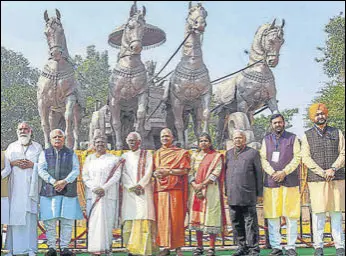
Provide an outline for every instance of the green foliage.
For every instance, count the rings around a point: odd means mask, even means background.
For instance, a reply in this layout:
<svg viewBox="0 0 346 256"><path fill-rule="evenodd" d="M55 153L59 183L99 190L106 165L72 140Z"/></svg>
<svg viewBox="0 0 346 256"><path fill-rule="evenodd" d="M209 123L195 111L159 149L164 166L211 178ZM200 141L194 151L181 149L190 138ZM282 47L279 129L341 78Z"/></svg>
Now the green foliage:
<svg viewBox="0 0 346 256"><path fill-rule="evenodd" d="M111 74L109 63L108 53L109 52L105 51L101 53L97 51L94 45L86 47L86 58L82 58L82 56L78 55L75 56L74 61L77 66L77 72L76 76L80 83L83 94L85 98L86 110L86 116L83 117L80 132L80 137L81 141L88 140L89 126L91 119L92 114L95 109L96 102L98 102L103 106L107 104L109 79Z"/></svg>
<svg viewBox="0 0 346 256"><path fill-rule="evenodd" d="M327 39L325 43L325 47L321 47L317 48L325 55L321 58L316 58L316 61L322 63L324 72L331 80L325 84L323 88L318 91L318 95L312 100L312 103L325 103L329 111L329 116L328 121L329 125L336 127L345 132L345 18L342 12L340 14L330 19L329 23L325 27ZM308 108L305 117L306 122L305 127L311 127L312 123L309 119L308 114Z"/></svg>
<svg viewBox="0 0 346 256"><path fill-rule="evenodd" d="M254 124L253 129L254 127L254 133L256 141L261 142L263 138L270 129L270 119L271 115L266 116L262 114L260 116L256 117L255 116ZM285 119L285 123L286 125L285 129L287 130L292 127L291 123L292 119L295 114L299 113L299 109L297 108L293 108L295 109L286 109L281 112Z"/></svg>
<svg viewBox="0 0 346 256"><path fill-rule="evenodd" d="M331 78L335 78L339 79L340 75L344 74L345 62L345 18L342 12L340 14L330 19L329 23L325 27L325 31L327 35L327 39L325 43L325 47L318 47L317 49L321 51L324 56L320 58L316 58L316 61L323 63L323 68L326 75Z"/></svg>
<svg viewBox="0 0 346 256"><path fill-rule="evenodd" d="M1 47L1 149L4 150L9 144L17 139L16 130L17 126L20 121L28 121L32 127L35 136L35 140L41 143L43 142L43 134L40 125L40 120L37 107L36 89L36 85L39 75L39 71L30 67L29 62L22 54L9 50L4 47Z"/></svg>
<svg viewBox="0 0 346 256"><path fill-rule="evenodd" d="M327 107L329 111L328 124L341 130L345 133L345 85L340 82L333 84L334 83L329 83L317 93L321 94L315 98L312 103L324 103ZM310 120L307 113L305 117L306 124L305 125L306 127L310 127L314 124ZM307 111L308 114L308 108Z"/></svg>

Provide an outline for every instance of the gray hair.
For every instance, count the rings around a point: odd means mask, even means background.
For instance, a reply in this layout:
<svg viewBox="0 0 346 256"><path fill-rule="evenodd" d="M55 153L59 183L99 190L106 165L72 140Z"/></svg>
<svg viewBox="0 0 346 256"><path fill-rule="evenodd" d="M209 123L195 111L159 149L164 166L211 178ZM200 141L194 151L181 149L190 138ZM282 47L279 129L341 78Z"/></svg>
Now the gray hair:
<svg viewBox="0 0 346 256"><path fill-rule="evenodd" d="M55 129L51 131L49 137L52 138L53 133L58 132L58 131L62 134L65 139L66 137L65 132L63 130L59 129Z"/></svg>
<svg viewBox="0 0 346 256"><path fill-rule="evenodd" d="M93 143L95 143L97 139L101 139L105 142L107 142L107 138L102 132L100 129L96 129L94 132L93 141Z"/></svg>
<svg viewBox="0 0 346 256"><path fill-rule="evenodd" d="M130 132L127 137L126 140L127 143L128 141L131 136L135 136L137 140L142 141L141 136L138 132Z"/></svg>
<svg viewBox="0 0 346 256"><path fill-rule="evenodd" d="M245 138L246 138L246 135L244 130L236 129L238 130L234 130L233 133L233 137L234 135L234 134L239 133Z"/></svg>

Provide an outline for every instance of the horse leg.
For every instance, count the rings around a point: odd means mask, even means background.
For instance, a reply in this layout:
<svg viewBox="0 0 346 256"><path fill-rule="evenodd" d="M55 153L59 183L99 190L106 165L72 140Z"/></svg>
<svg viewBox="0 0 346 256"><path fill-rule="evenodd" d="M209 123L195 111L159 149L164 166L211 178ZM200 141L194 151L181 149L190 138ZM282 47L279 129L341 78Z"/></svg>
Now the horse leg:
<svg viewBox="0 0 346 256"><path fill-rule="evenodd" d="M54 111L50 111L49 118L50 129L51 131L55 129L63 129L61 128L63 127L59 126L60 124L61 118L63 118L62 114L59 112Z"/></svg>
<svg viewBox="0 0 346 256"><path fill-rule="evenodd" d="M38 109L41 120L41 124L42 128L44 134L45 148L49 148L50 146L50 140L49 135L50 131L49 122L48 116L49 118L49 111L50 111L49 107L44 104L42 99L38 99Z"/></svg>
<svg viewBox="0 0 346 256"><path fill-rule="evenodd" d="M145 124L146 112L148 101L148 93L146 92L139 95L138 100L137 120L137 126L136 131L139 132L143 139L144 139L145 127L144 128Z"/></svg>
<svg viewBox="0 0 346 256"><path fill-rule="evenodd" d="M182 148L186 147L185 146L184 139L184 126L183 115L184 105L179 101L181 100L177 99L173 94L171 95L172 101L172 109L174 117L175 122L174 122L178 135L178 143L180 143Z"/></svg>
<svg viewBox="0 0 346 256"><path fill-rule="evenodd" d="M74 134L74 150L80 149L79 148L79 133L81 121L81 115L80 110L81 112L81 106L79 104L75 104L73 111L74 121L73 136Z"/></svg>
<svg viewBox="0 0 346 256"><path fill-rule="evenodd" d="M112 123L115 133L116 139L116 143L115 148L118 150L122 150L123 148L122 136L121 127L120 113L121 111L120 107L119 100L112 98L110 102L110 109L112 118Z"/></svg>
<svg viewBox="0 0 346 256"><path fill-rule="evenodd" d="M205 132L209 133L209 127L210 109L209 109L211 98L211 92L209 92L202 96L202 105L203 111L202 115L203 125L203 132Z"/></svg>
<svg viewBox="0 0 346 256"><path fill-rule="evenodd" d="M72 97L68 97L66 101L65 118L66 126L65 133L66 139L66 143L65 143L67 147L72 149L73 147L74 140L73 137L73 131L72 127L73 119L73 110L76 103L76 99Z"/></svg>
<svg viewBox="0 0 346 256"><path fill-rule="evenodd" d="M198 141L200 134L201 136L202 130L203 109L200 105L199 107L195 108L194 109L192 117L193 119L193 125L194 131L197 141Z"/></svg>

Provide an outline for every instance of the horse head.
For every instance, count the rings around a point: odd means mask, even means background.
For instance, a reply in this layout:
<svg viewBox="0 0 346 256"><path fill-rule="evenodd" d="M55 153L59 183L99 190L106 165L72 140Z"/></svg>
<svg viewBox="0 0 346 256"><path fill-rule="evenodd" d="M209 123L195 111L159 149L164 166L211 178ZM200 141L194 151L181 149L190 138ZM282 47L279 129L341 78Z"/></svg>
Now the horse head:
<svg viewBox="0 0 346 256"><path fill-rule="evenodd" d="M269 67L276 67L279 61L279 54L281 47L284 42L284 33L283 28L286 22L283 20L280 26L275 24L276 20L275 18L272 24L265 24L260 27L257 31L255 37L254 43L253 43L251 51L252 58L255 62L261 58L265 60Z"/></svg>
<svg viewBox="0 0 346 256"><path fill-rule="evenodd" d="M198 5L192 6L191 0L189 3L189 11L187 19L186 19L189 32L202 33L203 33L207 24L206 22L207 12L204 8L201 3L196 4Z"/></svg>
<svg viewBox="0 0 346 256"><path fill-rule="evenodd" d="M60 11L56 9L56 17L51 17L49 18L47 11L47 9L44 13L44 18L46 22L46 25L44 33L46 36L49 48L50 59L54 59L55 61L59 61L63 57L68 57L68 53L66 44L66 40L63 27L62 28L61 17Z"/></svg>
<svg viewBox="0 0 346 256"><path fill-rule="evenodd" d="M145 20L146 10L144 6L143 5L142 11L138 10L137 7L136 2L135 2L132 7L130 12L130 16L126 25L125 24L124 32L122 38L122 42L123 50L121 55L125 55L125 51L127 55L139 55L142 50L142 40L143 38L146 21Z"/></svg>

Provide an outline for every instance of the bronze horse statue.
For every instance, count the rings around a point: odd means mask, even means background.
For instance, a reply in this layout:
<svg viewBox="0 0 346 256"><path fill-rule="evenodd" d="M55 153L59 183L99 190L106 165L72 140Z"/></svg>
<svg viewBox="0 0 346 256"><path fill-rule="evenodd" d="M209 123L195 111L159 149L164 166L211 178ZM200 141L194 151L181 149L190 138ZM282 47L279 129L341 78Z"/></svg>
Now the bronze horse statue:
<svg viewBox="0 0 346 256"><path fill-rule="evenodd" d="M79 84L75 78L75 74L74 67L70 60L63 27L61 21L61 13L56 9L56 17L49 17L47 11L44 12L44 18L46 25L44 33L46 37L49 48L49 58L37 82L38 91L37 92L38 108L45 141L45 148L49 147L50 143L49 135L51 130L59 128L65 130L66 142L66 147L77 149L79 146L79 130L81 119L82 99Z"/></svg>
<svg viewBox="0 0 346 256"><path fill-rule="evenodd" d="M232 124L233 127L228 127L229 133L234 129L249 130L249 126L253 123L255 111L267 105L272 113L279 112L277 103L275 81L271 68L276 67L279 61L279 54L281 47L284 42L284 27L285 21L283 20L281 25L275 25L276 19L270 24L265 24L259 27L255 35L250 54L249 67L230 79L225 80L218 85L215 93L216 107L219 121L217 129L218 133L218 144L221 145L224 141L220 141L224 136L226 126ZM231 117L233 113L237 113L237 117ZM228 138L232 138L230 133Z"/></svg>
<svg viewBox="0 0 346 256"><path fill-rule="evenodd" d="M111 113L112 125L115 132L116 142L116 149L123 149L123 139L133 128L143 136L145 132L144 128L148 102L148 93L149 89L147 79L147 72L145 66L142 62L141 57L141 52L143 48L155 47L163 43L166 39L165 33L157 27L147 24L145 20L146 10L144 6L141 10L137 10L136 0L130 11L130 16L126 24L117 29L110 34L108 42L113 47L120 48L117 64L111 75L109 85L109 106Z"/></svg>
<svg viewBox="0 0 346 256"><path fill-rule="evenodd" d="M209 108L212 89L208 70L203 61L201 46L202 42L201 38L204 32L206 25L207 12L200 3L194 6L189 1L189 11L185 27L185 37L189 35L183 46L183 55L171 77L168 88L169 92L165 94L168 95L167 104L168 109L167 120L167 126L176 130L177 142L184 148L187 139L184 134L188 126L190 115L192 115L194 126L194 131L197 138L202 131L207 132L210 112Z"/></svg>

